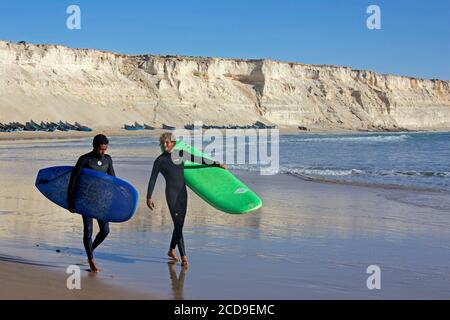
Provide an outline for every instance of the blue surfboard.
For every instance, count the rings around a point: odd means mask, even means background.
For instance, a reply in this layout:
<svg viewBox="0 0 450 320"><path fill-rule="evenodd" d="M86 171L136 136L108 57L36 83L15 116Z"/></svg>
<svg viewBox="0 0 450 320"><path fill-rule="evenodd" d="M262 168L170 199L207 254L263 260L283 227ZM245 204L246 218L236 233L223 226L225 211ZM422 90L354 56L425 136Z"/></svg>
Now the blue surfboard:
<svg viewBox="0 0 450 320"><path fill-rule="evenodd" d="M132 185L125 181L116 177L111 176L104 173L88 169L83 169L79 177L74 196L74 203L75 211L82 215L105 221L114 222L123 222L129 220L134 214L136 210L138 201L138 192ZM35 184L38 190L48 199L54 203L66 209L68 208L67 199L68 186L73 166L59 166L41 169L38 173Z"/></svg>

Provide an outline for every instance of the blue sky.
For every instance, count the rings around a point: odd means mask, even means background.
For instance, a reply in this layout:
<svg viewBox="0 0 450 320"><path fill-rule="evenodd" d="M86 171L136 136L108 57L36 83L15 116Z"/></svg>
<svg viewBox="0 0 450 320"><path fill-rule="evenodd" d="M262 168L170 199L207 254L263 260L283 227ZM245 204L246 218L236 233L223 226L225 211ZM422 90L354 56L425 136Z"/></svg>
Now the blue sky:
<svg viewBox="0 0 450 320"><path fill-rule="evenodd" d="M426 78L450 79L450 0L375 0L371 1L357 0L195 0L180 1L138 0L121 1L115 0L67 0L13 1L1 0L0 5L0 39L16 42L23 40L30 42L63 44L72 47L93 48L131 54L171 54L241 58L261 58L308 63L342 65L361 69ZM82 13L81 30L67 30L66 25L66 8L72 4L79 5ZM380 5L382 30L369 30L366 26L366 9L371 4Z"/></svg>

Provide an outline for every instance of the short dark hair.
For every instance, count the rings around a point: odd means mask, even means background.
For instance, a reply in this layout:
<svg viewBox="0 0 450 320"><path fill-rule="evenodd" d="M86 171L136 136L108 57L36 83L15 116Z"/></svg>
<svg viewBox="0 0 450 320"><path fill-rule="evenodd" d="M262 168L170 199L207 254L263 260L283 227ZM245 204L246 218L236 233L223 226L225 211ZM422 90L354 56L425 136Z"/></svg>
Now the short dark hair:
<svg viewBox="0 0 450 320"><path fill-rule="evenodd" d="M93 147L96 148L103 144L109 144L109 140L108 139L105 135L101 134L99 134L95 136L93 140Z"/></svg>

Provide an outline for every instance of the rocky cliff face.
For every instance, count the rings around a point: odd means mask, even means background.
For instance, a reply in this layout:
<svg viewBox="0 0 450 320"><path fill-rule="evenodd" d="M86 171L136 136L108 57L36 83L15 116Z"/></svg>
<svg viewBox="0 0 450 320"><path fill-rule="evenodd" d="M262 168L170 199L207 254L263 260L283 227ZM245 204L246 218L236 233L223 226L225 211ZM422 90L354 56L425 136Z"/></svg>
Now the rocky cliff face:
<svg viewBox="0 0 450 320"><path fill-rule="evenodd" d="M400 128L421 129L450 128L450 81L424 80L349 69L351 68L270 61L161 56L130 56L93 50L68 48L64 46L0 43L0 122L34 120L56 121L61 119L82 122L95 127L121 126L126 122L145 122L158 125L162 123L178 125L199 121L209 124L248 124L258 120L285 126L304 126L313 128L340 128L357 130L396 129Z"/></svg>

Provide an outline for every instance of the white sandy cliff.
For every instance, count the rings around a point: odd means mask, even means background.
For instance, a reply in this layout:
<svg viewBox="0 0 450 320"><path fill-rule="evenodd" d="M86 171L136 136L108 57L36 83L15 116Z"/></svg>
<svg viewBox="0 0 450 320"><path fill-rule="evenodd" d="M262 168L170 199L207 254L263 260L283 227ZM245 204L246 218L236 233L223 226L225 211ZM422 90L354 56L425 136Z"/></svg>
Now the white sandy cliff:
<svg viewBox="0 0 450 320"><path fill-rule="evenodd" d="M309 128L338 128L356 130L436 129L450 128L450 81L426 80L355 70L343 67L280 62L268 60L248 60L144 55L130 56L88 49L73 49L56 45L16 44L0 41L0 122L36 120L81 122L93 127L118 127L127 122L137 121L157 125L161 124L180 125L201 121L206 124L249 124L257 120L284 126L305 126Z"/></svg>

